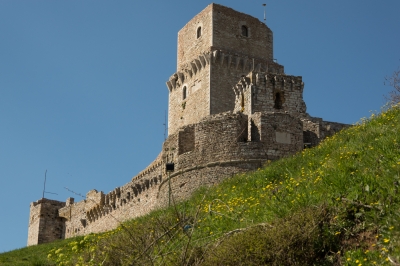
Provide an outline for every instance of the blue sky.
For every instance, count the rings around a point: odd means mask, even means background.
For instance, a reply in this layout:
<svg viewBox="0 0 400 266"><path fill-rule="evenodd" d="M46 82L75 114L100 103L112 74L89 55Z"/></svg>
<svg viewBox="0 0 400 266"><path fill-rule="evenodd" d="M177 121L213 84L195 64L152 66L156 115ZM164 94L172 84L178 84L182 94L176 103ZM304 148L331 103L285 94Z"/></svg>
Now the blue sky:
<svg viewBox="0 0 400 266"><path fill-rule="evenodd" d="M203 0L189 1L178 0L166 1L25 1L3 0L0 4L0 199L2 206L0 225L0 252L26 246L30 202L42 198L44 175L47 169L46 191L58 194L44 194L48 198L64 201L69 197L79 198L63 187L84 195L93 188L107 192L126 183L157 157L164 139L164 119L168 101L168 91L165 83L176 70L177 32L195 15L211 3ZM354 123L385 104L384 96L391 89L383 85L384 79L400 66L400 0L377 1L373 0L299 1L221 0L220 3L263 20L263 3L267 3L267 24L274 33L274 57L285 66L286 74L302 76L305 83L304 96L309 114L330 121Z"/></svg>

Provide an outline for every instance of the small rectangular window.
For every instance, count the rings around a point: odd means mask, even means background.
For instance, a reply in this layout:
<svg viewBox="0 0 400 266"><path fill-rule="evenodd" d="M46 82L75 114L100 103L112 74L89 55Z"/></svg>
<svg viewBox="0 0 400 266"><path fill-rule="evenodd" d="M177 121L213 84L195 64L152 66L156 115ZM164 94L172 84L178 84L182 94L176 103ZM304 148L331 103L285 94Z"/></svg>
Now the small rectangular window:
<svg viewBox="0 0 400 266"><path fill-rule="evenodd" d="M198 27L197 32L197 38L201 37L202 32L201 31L201 27Z"/></svg>
<svg viewBox="0 0 400 266"><path fill-rule="evenodd" d="M242 32L242 36L247 37L248 37L248 28L244 25L242 25L241 32Z"/></svg>

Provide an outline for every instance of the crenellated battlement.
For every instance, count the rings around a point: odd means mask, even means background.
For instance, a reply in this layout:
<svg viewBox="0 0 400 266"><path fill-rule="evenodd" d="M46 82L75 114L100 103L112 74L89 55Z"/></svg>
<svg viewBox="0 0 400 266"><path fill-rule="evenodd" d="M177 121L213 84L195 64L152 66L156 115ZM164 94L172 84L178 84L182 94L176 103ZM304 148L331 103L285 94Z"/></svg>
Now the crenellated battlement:
<svg viewBox="0 0 400 266"><path fill-rule="evenodd" d="M184 84L190 82L192 78L195 78L197 74L198 74L210 64L211 54L212 53L205 53L200 55L195 59L189 63L185 65L186 66L179 71L174 73L169 79L166 83L167 86L170 92L175 89L179 88Z"/></svg>
<svg viewBox="0 0 400 266"><path fill-rule="evenodd" d="M132 181L138 180L142 178L143 176L151 174L161 167L161 166L163 163L161 158L161 154L160 153L157 157L151 164L138 174L132 178Z"/></svg>
<svg viewBox="0 0 400 266"><path fill-rule="evenodd" d="M127 219L127 217L136 217L148 212L143 206L149 205L149 199L146 198L157 193L157 188L162 180L162 175L156 175L154 169L151 171L147 171L141 174L140 178L136 177L131 181L121 187L118 187L106 194L101 191L92 190L87 193L85 199L79 202L68 204L58 210L58 215L65 219L65 238L80 235L84 235L93 232L101 232L118 225L119 222ZM137 209L143 209L140 211L131 212L132 205ZM161 170L160 164L157 169Z"/></svg>
<svg viewBox="0 0 400 266"><path fill-rule="evenodd" d="M213 46L210 51L204 52L192 61L183 65L181 69L173 74L166 83L167 87L171 93L175 89L180 88L183 84L188 82L201 71L211 64L218 64L227 67L228 69L232 68L235 70L240 70L244 72L251 72L249 71L283 74L284 72L284 67L276 62L262 58L250 58L246 55L237 52L220 49L216 49Z"/></svg>
<svg viewBox="0 0 400 266"><path fill-rule="evenodd" d="M283 74L278 74L263 72L252 71L246 76L241 78L238 83L234 86L232 88L235 95L235 105L234 110L243 112L250 115L256 112L277 112L275 111L285 112L299 118L308 118L309 116L306 112L306 106L303 97L304 82L302 81L302 77L296 76L291 76Z"/></svg>
<svg viewBox="0 0 400 266"><path fill-rule="evenodd" d="M281 65L271 60L265 58L253 57L249 57L248 55L239 53L235 51L231 51L222 49L217 49L213 46L212 55L212 63L227 67L229 69L240 70L243 72L248 72L253 71L258 72L279 73L284 74L284 67Z"/></svg>

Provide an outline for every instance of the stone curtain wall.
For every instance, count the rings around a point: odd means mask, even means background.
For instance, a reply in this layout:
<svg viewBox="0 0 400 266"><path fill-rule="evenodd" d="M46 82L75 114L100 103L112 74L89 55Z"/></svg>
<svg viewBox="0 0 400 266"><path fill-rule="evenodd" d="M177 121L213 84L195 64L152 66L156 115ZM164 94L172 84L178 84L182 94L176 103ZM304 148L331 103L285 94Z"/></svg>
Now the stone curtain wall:
<svg viewBox="0 0 400 266"><path fill-rule="evenodd" d="M65 238L109 230L116 227L122 221L144 215L157 208L167 206L170 198L169 185L171 183L171 192L175 200L187 199L198 187L212 185L218 183L225 178L243 172L256 169L262 166L265 161L292 154L302 149L302 136L301 121L283 113L256 113L254 117L255 125L259 131L261 138L255 141L247 141L249 120L246 114L228 112L204 118L200 123L184 127L178 132L169 136L163 146L163 151L154 162L131 181L107 194L93 190L88 192L85 200L74 203L72 199L67 199L67 204L58 211L60 217L65 220ZM165 162L175 162L175 171L170 175L171 181L168 180L169 176L165 171ZM289 140L276 138L276 132L289 134Z"/></svg>
<svg viewBox="0 0 400 266"><path fill-rule="evenodd" d="M257 112L249 116L242 113L227 112L206 117L199 123L182 127L179 132L170 135L164 144L162 152L152 164L126 184L113 190L107 194L93 190L88 192L85 200L74 203L72 198L68 199L67 203L55 201L48 202L41 200L31 205L31 219L28 242L29 245L50 242L61 237L65 238L110 230L118 226L120 222L147 214L154 209L167 206L172 196L175 200L182 200L187 198L199 187L212 185L218 183L222 180L235 174L249 171L262 167L266 160L273 160L288 156L302 150L303 146L303 121L284 112ZM336 123L332 124L320 121L319 126L320 134L330 134L344 125ZM173 162L175 166L175 171L169 175L165 171L165 162ZM35 218L39 214L48 214L44 224L38 222ZM34 238L39 235L40 239Z"/></svg>
<svg viewBox="0 0 400 266"><path fill-rule="evenodd" d="M256 169L262 166L265 161L279 158L293 154L303 149L303 133L301 120L285 113L257 113L252 116L253 124L250 130L255 129L259 134L260 138L247 142L249 120L247 115L228 112L208 117L195 125L195 149L180 155L175 153L172 157L175 146L179 146L179 138L175 135L170 136L163 146L170 151L169 158L174 158L175 172L170 175L171 181L166 176L159 189L158 201L166 202L170 196L169 186L171 186L171 194L175 199L180 200L189 197L198 187L212 185L218 183L225 178L243 172Z"/></svg>
<svg viewBox="0 0 400 266"><path fill-rule="evenodd" d="M195 146L195 128L193 125L184 128L178 132L179 136L179 142L178 140L179 148L178 155L189 152L194 150Z"/></svg>
<svg viewBox="0 0 400 266"><path fill-rule="evenodd" d="M195 167L186 169L186 171L178 172L171 174L171 193L169 193L169 180L167 179L160 185L158 196L158 207L166 207L170 196L173 203L172 198L176 201L180 201L188 198L193 192L201 187L217 184L226 178L231 177L236 174L250 171L262 167L266 160L255 160L247 159L249 160L224 161L200 165L196 165Z"/></svg>
<svg viewBox="0 0 400 266"><path fill-rule="evenodd" d="M179 201L187 198L199 187L212 185L220 182L227 177L259 168L268 160L274 160L291 155L303 149L303 135L308 129L315 133L315 143L319 142L320 137L325 137L342 129L345 125L338 123L326 122L321 119L313 118L314 122L309 120L301 120L285 112L256 112L250 116L240 113L227 112L206 117L199 123L182 127L177 133L170 135L163 145L163 151L151 165L126 184L106 194L93 190L88 192L85 200L75 203L71 199L67 200L66 206L59 209L59 216L65 218L65 226L64 230L65 238L113 229L122 221L144 215L157 208L164 207L173 199ZM169 175L165 171L165 162L173 162L175 166L175 171ZM31 216L38 212L35 207L31 211ZM37 231L31 230L29 235L35 235ZM36 221L32 220L32 230Z"/></svg>
<svg viewBox="0 0 400 266"><path fill-rule="evenodd" d="M88 192L85 200L75 203L69 204L59 210L59 216L65 218L65 238L110 230L117 227L119 223L148 213L155 208L158 187L162 180L164 166L161 162L158 157L156 161L126 184L113 190L107 194L93 190Z"/></svg>
<svg viewBox="0 0 400 266"><path fill-rule="evenodd" d="M301 120L285 113L265 113L257 112L252 115L250 125L255 128L251 128L252 136L252 141L259 141L263 144L263 148L267 158L271 160L275 160L295 153L303 149L303 132Z"/></svg>
<svg viewBox="0 0 400 266"><path fill-rule="evenodd" d="M303 136L304 142L308 147L312 147L317 145L324 139L329 136L331 136L340 131L350 126L350 125L335 122L323 121L322 118L309 117L302 120L303 124Z"/></svg>

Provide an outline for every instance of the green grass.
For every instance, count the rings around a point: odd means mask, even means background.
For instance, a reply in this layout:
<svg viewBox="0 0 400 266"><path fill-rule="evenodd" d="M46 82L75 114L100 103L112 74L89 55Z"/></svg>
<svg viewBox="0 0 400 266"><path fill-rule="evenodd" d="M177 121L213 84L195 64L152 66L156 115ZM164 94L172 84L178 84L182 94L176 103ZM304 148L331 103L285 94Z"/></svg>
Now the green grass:
<svg viewBox="0 0 400 266"><path fill-rule="evenodd" d="M23 266L27 265L32 266L42 266L55 265L55 264L47 260L47 258L49 251L55 248L57 249L67 247L70 242L74 241L74 239L67 239L65 240L61 240L46 244L39 245L27 247L3 253L0 254L0 266Z"/></svg>
<svg viewBox="0 0 400 266"><path fill-rule="evenodd" d="M395 265L390 262L400 259L399 213L400 153L400 108L389 109L327 139L317 147L306 150L289 158L269 163L263 168L249 174L240 175L226 180L218 186L199 189L189 201L179 203L168 209L156 211L146 216L122 224L115 230L101 234L94 234L62 242L57 246L43 245L26 249L25 255L14 255L25 249L0 254L0 260L24 257L28 260L36 256L58 265ZM23 263L20 258L21 265L47 265ZM39 253L33 250L39 247L43 247Z"/></svg>

